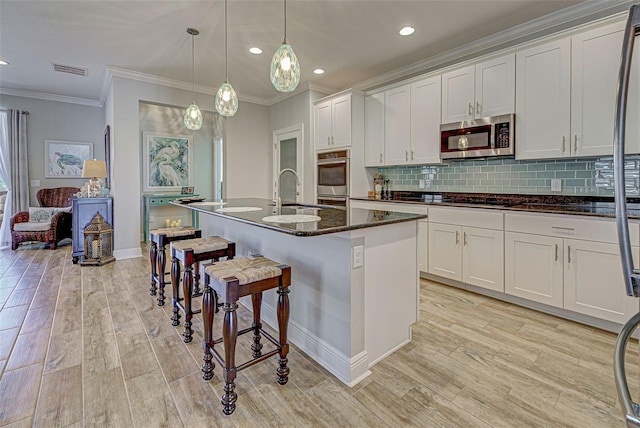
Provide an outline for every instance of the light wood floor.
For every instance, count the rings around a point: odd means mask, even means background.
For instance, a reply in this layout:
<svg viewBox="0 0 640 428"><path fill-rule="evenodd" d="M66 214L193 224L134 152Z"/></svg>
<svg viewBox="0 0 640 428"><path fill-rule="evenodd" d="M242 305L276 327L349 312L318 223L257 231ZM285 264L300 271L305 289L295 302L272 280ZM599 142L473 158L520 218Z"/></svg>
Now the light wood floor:
<svg viewBox="0 0 640 428"><path fill-rule="evenodd" d="M232 417L222 416L219 400L222 389L219 366L209 384L201 380L201 321L196 319L194 341L186 346L181 339L181 329L170 326L170 304L161 309L148 294L148 258L118 261L99 268L72 265L69 245L56 250L26 249L0 252L0 426L175 427L235 426L426 427L561 427L622 427L624 422L616 397L612 371L612 357L615 335L446 286L423 280L421 294L421 321L413 327L414 341L371 369L374 374L350 390L294 346L290 354L291 381L284 387L276 383L274 358L241 372L237 380L238 408ZM638 357L628 353L630 383L638 393ZM240 308L240 323L248 321L247 311Z"/></svg>

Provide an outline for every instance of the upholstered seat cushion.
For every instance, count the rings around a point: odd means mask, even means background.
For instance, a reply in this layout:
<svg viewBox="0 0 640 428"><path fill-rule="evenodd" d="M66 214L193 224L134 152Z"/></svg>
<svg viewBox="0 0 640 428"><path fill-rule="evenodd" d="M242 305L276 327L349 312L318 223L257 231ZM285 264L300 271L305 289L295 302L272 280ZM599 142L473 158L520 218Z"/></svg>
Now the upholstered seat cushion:
<svg viewBox="0 0 640 428"><path fill-rule="evenodd" d="M29 222L39 222L50 223L53 216L58 212L71 212L72 207L62 207L64 208L56 207L29 207Z"/></svg>
<svg viewBox="0 0 640 428"><path fill-rule="evenodd" d="M218 283L223 283L225 278L234 277L238 279L240 285L248 284L254 282L270 278L279 277L282 273L279 263L263 257L235 259L215 263L206 267L205 272L207 274Z"/></svg>
<svg viewBox="0 0 640 428"><path fill-rule="evenodd" d="M182 236L195 235L196 229L192 227L178 227L174 228L166 228L154 229L150 231L150 235L165 235L168 237L175 237Z"/></svg>
<svg viewBox="0 0 640 428"><path fill-rule="evenodd" d="M50 222L24 222L20 223L15 223L13 231L17 232L37 232L48 231L51 227Z"/></svg>
<svg viewBox="0 0 640 428"><path fill-rule="evenodd" d="M197 238L177 241L171 242L171 250L181 254L188 249L193 249L194 254L198 254L207 252L220 250L228 248L229 241L217 236L213 236L211 237Z"/></svg>

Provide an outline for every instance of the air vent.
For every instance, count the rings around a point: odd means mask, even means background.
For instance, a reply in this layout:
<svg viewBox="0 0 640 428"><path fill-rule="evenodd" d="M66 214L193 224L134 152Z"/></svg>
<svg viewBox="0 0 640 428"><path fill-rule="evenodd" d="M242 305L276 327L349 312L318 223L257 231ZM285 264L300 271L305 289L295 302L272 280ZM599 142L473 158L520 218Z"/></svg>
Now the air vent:
<svg viewBox="0 0 640 428"><path fill-rule="evenodd" d="M64 73L76 75L84 77L87 77L88 73L88 69L72 66L54 63L51 63L54 71Z"/></svg>

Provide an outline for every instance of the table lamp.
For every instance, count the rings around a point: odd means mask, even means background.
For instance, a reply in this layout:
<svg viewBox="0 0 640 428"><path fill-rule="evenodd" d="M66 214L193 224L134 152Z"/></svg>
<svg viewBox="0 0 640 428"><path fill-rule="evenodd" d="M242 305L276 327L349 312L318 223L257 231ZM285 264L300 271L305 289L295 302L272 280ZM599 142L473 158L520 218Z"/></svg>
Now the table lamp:
<svg viewBox="0 0 640 428"><path fill-rule="evenodd" d="M94 160L84 160L82 178L90 178L88 188L87 197L99 197L101 192L101 179L107 177L106 165L105 161L92 159Z"/></svg>

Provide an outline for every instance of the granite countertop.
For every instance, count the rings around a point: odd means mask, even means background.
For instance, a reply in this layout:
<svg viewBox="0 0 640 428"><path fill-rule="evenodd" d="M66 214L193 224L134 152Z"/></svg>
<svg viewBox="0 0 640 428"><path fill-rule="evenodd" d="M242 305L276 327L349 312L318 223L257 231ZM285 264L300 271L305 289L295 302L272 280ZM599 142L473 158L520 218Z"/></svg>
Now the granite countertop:
<svg viewBox="0 0 640 428"><path fill-rule="evenodd" d="M422 219L428 217L424 215L401 213L378 210L358 209L345 210L329 206L298 204L292 205L284 204L278 213L271 200L254 198L239 198L237 199L225 199L222 205L210 205L214 202L205 201L188 204L172 202L171 204L195 210L201 213L222 217L297 236L313 236L347 231ZM311 215L320 217L319 221L299 223L276 223L264 221L263 218L277 214L284 215ZM243 207L254 207L255 211L237 212L220 212L220 208L227 209L241 208Z"/></svg>
<svg viewBox="0 0 640 428"><path fill-rule="evenodd" d="M380 202L395 202L415 204L478 208L516 211L536 213L544 213L578 215L615 218L615 210L613 198L589 196L538 195L491 194L481 193L415 192L405 191L393 191L390 198L378 200L366 197L355 197L350 199ZM627 198L628 206L628 219L640 219L640 198Z"/></svg>

